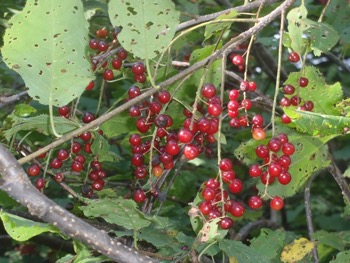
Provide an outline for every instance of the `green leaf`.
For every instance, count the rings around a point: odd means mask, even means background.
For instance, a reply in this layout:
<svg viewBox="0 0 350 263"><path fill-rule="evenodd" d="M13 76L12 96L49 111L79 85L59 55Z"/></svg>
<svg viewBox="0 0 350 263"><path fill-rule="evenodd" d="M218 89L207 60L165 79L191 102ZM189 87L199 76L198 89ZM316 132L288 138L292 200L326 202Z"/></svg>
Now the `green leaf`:
<svg viewBox="0 0 350 263"><path fill-rule="evenodd" d="M34 117L26 118L20 118L13 115L12 118L13 123L10 129L5 131L5 136L8 141L16 133L23 130L34 130L38 132L43 134L48 135L52 134L51 129L49 115L39 115ZM73 130L80 126L76 123L72 122L72 121L62 117L52 117L56 127L56 131L61 134L64 134Z"/></svg>
<svg viewBox="0 0 350 263"><path fill-rule="evenodd" d="M106 162L104 161L113 162L120 160L122 158L110 150L111 146L108 141L104 137L97 133L95 133L95 136L93 142L91 146L91 149L93 153L97 157L100 162Z"/></svg>
<svg viewBox="0 0 350 263"><path fill-rule="evenodd" d="M288 30L290 38L290 47L291 47L293 51L300 53L298 54L303 54L305 50L305 45L307 42L305 38L303 36L305 28L302 23L302 20L306 19L307 15L307 10L304 5L302 5L298 7L293 9L289 12L287 16L288 24Z"/></svg>
<svg viewBox="0 0 350 263"><path fill-rule="evenodd" d="M0 191L0 207L6 208L18 206L18 203L5 192L1 190Z"/></svg>
<svg viewBox="0 0 350 263"><path fill-rule="evenodd" d="M314 107L313 112L321 113L329 115L340 115L341 113L334 105L340 102L343 97L343 93L341 85L338 82L332 85L329 85L326 83L324 78L317 68L311 66L307 66L303 68L302 72L296 72L289 74L288 78L285 82L284 85L288 84L293 85L301 98L305 101L310 100L314 103ZM309 82L307 87L298 89L299 85L299 77L308 77ZM291 97L291 95L285 97Z"/></svg>
<svg viewBox="0 0 350 263"><path fill-rule="evenodd" d="M313 21L308 19L306 19L302 21L304 22L306 26L306 30L303 32L305 33L309 36L310 40L310 44L311 48L316 56L320 56L322 52L323 53L328 52L332 47L336 45L339 39L339 35L337 31L335 31L333 27L327 24Z"/></svg>
<svg viewBox="0 0 350 263"><path fill-rule="evenodd" d="M315 136L322 136L320 137L329 136L334 137L339 135L343 135L349 133L350 123L350 118L339 116L328 115L306 111L303 111L294 109L284 108L284 112L291 118L296 127L298 131L309 134Z"/></svg>
<svg viewBox="0 0 350 263"><path fill-rule="evenodd" d="M218 240L222 240L226 235L228 231L229 230L224 230L219 227L219 221L222 219L218 218L216 218L209 221L205 222L203 226L198 235L199 237L199 242L204 243L212 243Z"/></svg>
<svg viewBox="0 0 350 263"><path fill-rule="evenodd" d="M120 26L124 29L119 33L118 38L123 47L136 56L142 59L154 59L160 52L166 48L171 41L176 31L176 28L179 22L179 12L175 9L175 5L169 0L156 1L150 0L128 0L124 1L110 1L108 7L110 20L113 26Z"/></svg>
<svg viewBox="0 0 350 263"><path fill-rule="evenodd" d="M83 211L85 216L90 217L101 217L108 222L114 224L121 226L127 229L135 230L143 228L149 226L151 223L151 221L145 218L145 217L137 208L137 204L133 200L119 199L105 199L101 200L96 200L85 206L80 207Z"/></svg>
<svg viewBox="0 0 350 263"><path fill-rule="evenodd" d="M330 263L339 263L350 262L350 250L346 250L348 251L344 251L337 254L335 259L330 261Z"/></svg>
<svg viewBox="0 0 350 263"><path fill-rule="evenodd" d="M242 263L240 262L249 263L257 263L255 262L263 263L267 263L271 262L269 259L259 253L253 248L251 248L244 244L239 241L229 240L225 239L220 241L219 244L220 249L229 257L233 257L235 258L237 262Z"/></svg>
<svg viewBox="0 0 350 263"><path fill-rule="evenodd" d="M213 22L215 21L219 23L210 24L206 26L204 34L205 39L209 39L214 33L222 31L227 29L231 26L233 22L225 22L220 20L227 19L231 19L236 17L238 13L237 10L231 10L231 11L221 15L216 18Z"/></svg>
<svg viewBox="0 0 350 263"><path fill-rule="evenodd" d="M37 111L36 109L29 105L25 104L19 104L15 106L14 114L19 117L25 118L30 116Z"/></svg>
<svg viewBox="0 0 350 263"><path fill-rule="evenodd" d="M336 109L340 112L342 116L349 117L350 117L350 98L347 98L343 100L336 105Z"/></svg>
<svg viewBox="0 0 350 263"><path fill-rule="evenodd" d="M323 230L319 230L313 234L313 238L318 242L336 249L340 251L343 251L350 243L350 231L332 232L327 232Z"/></svg>
<svg viewBox="0 0 350 263"><path fill-rule="evenodd" d="M105 136L109 138L117 136L124 133L131 132L136 129L135 128L135 120L128 115L129 114L125 112L123 113L118 115L114 117L103 123L100 127L103 131Z"/></svg>
<svg viewBox="0 0 350 263"><path fill-rule="evenodd" d="M260 234L259 236L251 240L251 244L250 247L256 251L258 253L271 260L276 258L280 256L280 253L284 245L285 245L286 233L285 231L279 230L261 229Z"/></svg>
<svg viewBox="0 0 350 263"><path fill-rule="evenodd" d="M74 250L76 252L76 256L74 258L73 262L76 263L94 263L105 262L107 258L105 256L95 257L93 256L92 252L86 245L79 241L75 240L73 240Z"/></svg>
<svg viewBox="0 0 350 263"><path fill-rule="evenodd" d="M45 232L60 233L58 229L50 225L45 223L41 223L30 220L14 215L0 211L0 217L3 223L5 229L8 234L14 239L18 241L25 241L35 236Z"/></svg>
<svg viewBox="0 0 350 263"><path fill-rule="evenodd" d="M88 40L88 25L84 16L84 12L82 4L80 0L63 1L49 0L28 0L22 12L12 17L10 21L11 27L7 29L4 38L4 46L2 49L2 53L4 60L8 66L16 71L20 74L29 90L28 93L33 99L38 100L41 104L59 106L65 105L82 94L86 86L93 78L89 61L85 56L85 50Z"/></svg>

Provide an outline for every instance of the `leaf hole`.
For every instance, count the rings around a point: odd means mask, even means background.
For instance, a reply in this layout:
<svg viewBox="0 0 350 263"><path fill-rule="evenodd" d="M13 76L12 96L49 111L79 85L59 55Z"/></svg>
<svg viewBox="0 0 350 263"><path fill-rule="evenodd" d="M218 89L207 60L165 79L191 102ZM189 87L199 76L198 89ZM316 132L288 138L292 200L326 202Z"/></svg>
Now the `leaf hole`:
<svg viewBox="0 0 350 263"><path fill-rule="evenodd" d="M133 7L128 7L127 9L131 14L136 15L137 13Z"/></svg>
<svg viewBox="0 0 350 263"><path fill-rule="evenodd" d="M28 67L32 67L32 65L31 64L27 64Z"/></svg>

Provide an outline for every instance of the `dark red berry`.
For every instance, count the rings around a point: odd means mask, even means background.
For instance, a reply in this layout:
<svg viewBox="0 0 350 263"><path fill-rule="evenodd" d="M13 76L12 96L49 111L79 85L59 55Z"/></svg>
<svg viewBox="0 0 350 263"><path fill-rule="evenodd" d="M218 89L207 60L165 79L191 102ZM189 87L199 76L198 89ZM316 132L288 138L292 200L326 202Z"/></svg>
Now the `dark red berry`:
<svg viewBox="0 0 350 263"><path fill-rule="evenodd" d="M41 170L39 165L37 164L34 164L30 165L27 169L27 173L29 176L33 176L34 177L39 175Z"/></svg>

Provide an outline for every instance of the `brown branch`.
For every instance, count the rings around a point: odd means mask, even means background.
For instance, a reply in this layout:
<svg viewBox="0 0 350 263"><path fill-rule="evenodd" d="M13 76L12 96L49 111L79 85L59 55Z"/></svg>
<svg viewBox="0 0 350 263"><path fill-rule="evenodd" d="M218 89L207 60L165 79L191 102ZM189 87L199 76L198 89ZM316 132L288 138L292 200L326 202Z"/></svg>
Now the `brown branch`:
<svg viewBox="0 0 350 263"><path fill-rule="evenodd" d="M241 228L239 232L238 233L234 235L233 240L241 241L245 240L248 236L254 229L258 229L264 227L272 228L276 228L279 226L274 222L269 220L263 219L257 221L248 223L248 224Z"/></svg>
<svg viewBox="0 0 350 263"><path fill-rule="evenodd" d="M14 103L27 96L27 91L23 91L11 96L6 97L2 96L0 98L0 109L3 108L8 105Z"/></svg>
<svg viewBox="0 0 350 263"><path fill-rule="evenodd" d="M331 173L336 182L340 188L342 192L342 194L346 203L350 203L350 188L342 173L335 162L333 158L331 156L331 163L329 167L328 168L329 173Z"/></svg>
<svg viewBox="0 0 350 263"><path fill-rule="evenodd" d="M277 2L280 0L258 0L249 4L232 8L230 8L225 10L210 14L201 16L195 19L190 20L182 23L178 25L177 30L177 31L181 31L185 29L208 21L213 20L219 16L230 12L234 10L236 10L238 13L243 12L249 11L253 9L257 8L262 4L272 4Z"/></svg>
<svg viewBox="0 0 350 263"><path fill-rule="evenodd" d="M318 174L319 173L314 173L310 178L307 184L306 185L304 193L305 209L306 217L308 232L309 237L311 241L314 241L313 235L314 233L314 229L312 221L312 216L310 200L310 195L311 197L310 191L311 185L313 181ZM319 261L319 259L317 251L317 245L315 245L312 250L313 256L316 263L320 262Z"/></svg>
<svg viewBox="0 0 350 263"><path fill-rule="evenodd" d="M31 183L22 167L6 147L0 144L0 189L4 191L18 202L28 208L29 213L38 217L42 220L58 228L62 233L82 242L93 249L115 261L123 263L158 262L158 261L145 256L130 248L125 246L116 240L112 238L104 231L99 230L62 208L38 191Z"/></svg>

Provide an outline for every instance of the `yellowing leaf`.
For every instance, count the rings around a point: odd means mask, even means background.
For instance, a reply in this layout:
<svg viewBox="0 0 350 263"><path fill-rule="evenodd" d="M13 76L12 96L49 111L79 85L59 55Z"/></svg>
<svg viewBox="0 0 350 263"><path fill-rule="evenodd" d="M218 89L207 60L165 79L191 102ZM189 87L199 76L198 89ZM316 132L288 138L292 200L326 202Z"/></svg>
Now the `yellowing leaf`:
<svg viewBox="0 0 350 263"><path fill-rule="evenodd" d="M285 263L292 263L297 262L304 258L314 247L314 243L305 238L299 238L288 245L284 247L284 248L281 255L281 261Z"/></svg>
<svg viewBox="0 0 350 263"><path fill-rule="evenodd" d="M236 257L229 257L229 263L239 263Z"/></svg>

